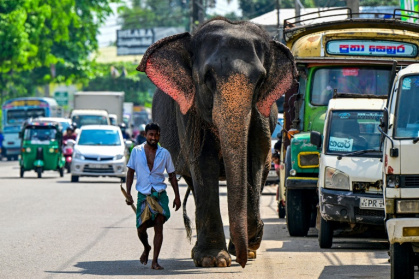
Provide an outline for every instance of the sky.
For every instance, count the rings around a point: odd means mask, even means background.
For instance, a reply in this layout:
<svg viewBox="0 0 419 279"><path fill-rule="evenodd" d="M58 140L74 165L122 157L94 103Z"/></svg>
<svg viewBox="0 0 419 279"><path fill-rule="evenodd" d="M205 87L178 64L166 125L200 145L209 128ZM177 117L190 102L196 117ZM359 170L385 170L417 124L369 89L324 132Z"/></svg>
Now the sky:
<svg viewBox="0 0 419 279"><path fill-rule="evenodd" d="M117 14L116 16L117 5L111 2L111 6L114 12L114 14L108 17L103 26L99 29L100 33L98 36L99 47L105 47L116 41L116 30L118 30L122 27L118 23ZM241 13L239 7L238 0L232 0L229 5L226 0L217 0L216 8L210 9L206 12L211 13L216 12L221 15L224 15L233 11L240 15ZM130 0L125 0L126 2L130 2Z"/></svg>

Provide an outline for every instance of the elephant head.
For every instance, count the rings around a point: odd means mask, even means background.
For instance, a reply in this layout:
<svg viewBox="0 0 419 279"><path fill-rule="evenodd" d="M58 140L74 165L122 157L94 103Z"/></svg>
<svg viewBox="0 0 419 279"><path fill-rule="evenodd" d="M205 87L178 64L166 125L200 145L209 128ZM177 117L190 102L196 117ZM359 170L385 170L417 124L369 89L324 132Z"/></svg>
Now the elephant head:
<svg viewBox="0 0 419 279"><path fill-rule="evenodd" d="M250 124L252 118L266 119L258 122L267 123L273 103L295 84L296 70L292 54L286 46L270 39L267 33L257 25L247 22L232 22L222 18L216 18L205 23L192 35L184 33L165 38L152 45L145 54L137 70L145 72L156 86L176 101L182 114L187 114L192 108L206 122L211 125L219 139L226 172L230 229L236 250L236 259L242 266L246 265L248 248L247 205L248 199L247 150ZM270 141L268 136L265 144L270 146ZM269 129L269 125L265 125L264 130Z"/></svg>

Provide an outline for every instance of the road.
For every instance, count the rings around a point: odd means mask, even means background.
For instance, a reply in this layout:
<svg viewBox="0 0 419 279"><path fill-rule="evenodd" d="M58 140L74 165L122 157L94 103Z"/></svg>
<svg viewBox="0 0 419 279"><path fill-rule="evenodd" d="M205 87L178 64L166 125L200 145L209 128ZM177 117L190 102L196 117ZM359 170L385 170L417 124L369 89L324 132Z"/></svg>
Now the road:
<svg viewBox="0 0 419 279"><path fill-rule="evenodd" d="M274 187L266 187L261 198L261 215L265 224L265 232L256 260L250 261L243 270L235 261L230 268L196 268L190 257L193 245L187 241L181 211L176 212L172 211L172 217L164 226L164 241L160 257L160 264L166 268L161 271L150 270L150 263L146 266L140 265L139 260L142 248L136 234L135 217L130 207L126 206L117 179L107 178L81 178L79 183L71 183L68 173L61 179L57 172L45 172L42 179L36 178L36 172L27 172L23 179L19 178L18 162L1 161L0 169L0 278L70 278L82 276L86 278L136 278L140 275L156 278L213 278L219 274L225 278L390 278L390 267L387 254L388 246L384 239L335 238L331 249L319 249L317 241L317 231L311 228L307 237L297 238L288 236L285 220L277 217ZM221 211L227 238L229 234L226 204L226 187L222 183L220 190ZM192 198L189 198L187 207L189 215L193 221L195 206ZM180 190L182 197L186 190L186 184L181 179ZM173 191L168 188L169 200L173 201ZM150 230L149 237L153 237L154 233ZM193 243L197 239L194 231Z"/></svg>

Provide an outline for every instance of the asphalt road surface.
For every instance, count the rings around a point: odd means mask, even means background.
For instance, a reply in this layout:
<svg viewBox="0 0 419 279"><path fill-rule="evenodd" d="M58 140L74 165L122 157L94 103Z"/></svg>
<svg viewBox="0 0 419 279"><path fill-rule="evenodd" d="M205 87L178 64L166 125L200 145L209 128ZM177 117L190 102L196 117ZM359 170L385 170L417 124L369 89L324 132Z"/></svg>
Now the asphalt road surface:
<svg viewBox="0 0 419 279"><path fill-rule="evenodd" d="M118 178L80 178L80 183L71 183L69 173L60 179L58 172L44 172L43 178L38 179L35 172L26 172L24 178L19 178L18 162L1 161L0 166L0 278L70 278L83 276L83 278L137 278L141 276L152 278L214 278L219 275L225 278L390 278L390 266L388 262L388 243L382 238L335 237L332 249L320 249L317 240L317 232L314 228L310 229L308 237L288 237L285 220L278 217L274 192L276 187L266 186L261 199L261 215L266 226L261 246L257 253L257 259L249 262L243 270L233 259L232 266L227 268L196 268L191 258L191 250L196 239L195 230L193 234L192 244L186 239L181 210L177 212L172 211L172 218L164 225L164 240L159 262L166 269L158 271L150 269L151 258L146 266L140 264L139 259L142 249L135 230L135 216L131 208L126 205L120 190ZM220 190L221 209L226 237L229 237L225 184L221 183ZM195 206L192 197L188 200L187 210L194 224ZM180 188L182 199L187 186L181 179ZM171 205L173 200L173 191L169 185L168 192ZM153 231L149 229L149 237L152 241Z"/></svg>

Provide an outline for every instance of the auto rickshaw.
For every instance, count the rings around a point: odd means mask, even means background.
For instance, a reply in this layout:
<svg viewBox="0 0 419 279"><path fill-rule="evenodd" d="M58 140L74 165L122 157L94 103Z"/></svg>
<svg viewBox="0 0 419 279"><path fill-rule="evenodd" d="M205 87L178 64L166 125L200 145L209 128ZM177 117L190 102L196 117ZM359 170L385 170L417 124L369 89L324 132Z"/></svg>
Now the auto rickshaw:
<svg viewBox="0 0 419 279"><path fill-rule="evenodd" d="M62 152L62 132L59 123L50 121L36 121L29 120L22 125L22 130L19 134L21 141L20 172L20 177L23 177L25 171L34 170L37 174L38 178L41 178L44 170L53 170L58 171L61 177L63 177L65 161Z"/></svg>

